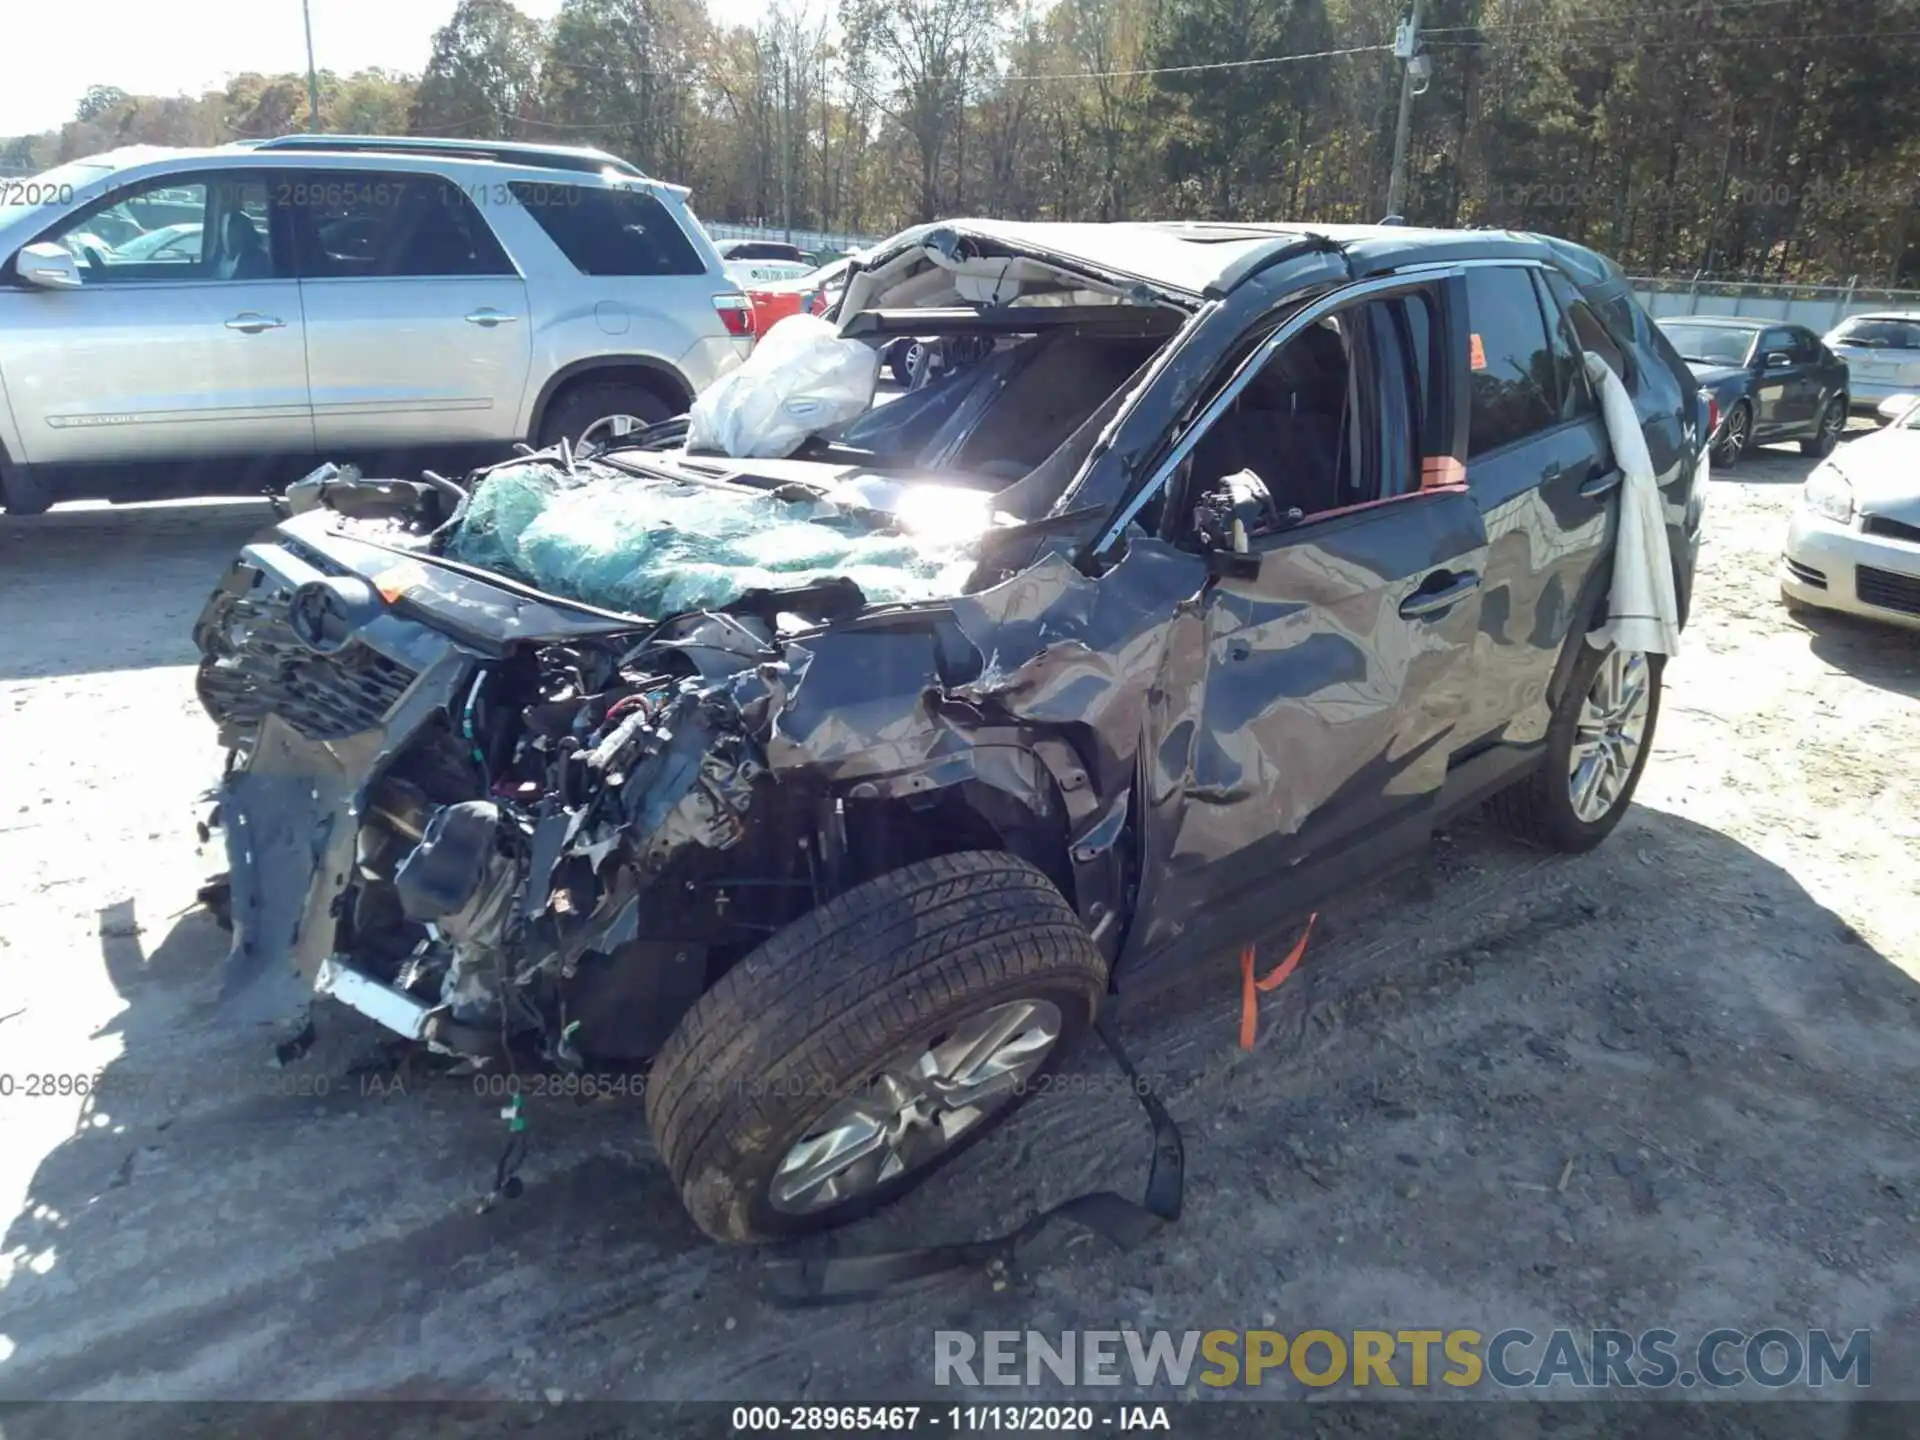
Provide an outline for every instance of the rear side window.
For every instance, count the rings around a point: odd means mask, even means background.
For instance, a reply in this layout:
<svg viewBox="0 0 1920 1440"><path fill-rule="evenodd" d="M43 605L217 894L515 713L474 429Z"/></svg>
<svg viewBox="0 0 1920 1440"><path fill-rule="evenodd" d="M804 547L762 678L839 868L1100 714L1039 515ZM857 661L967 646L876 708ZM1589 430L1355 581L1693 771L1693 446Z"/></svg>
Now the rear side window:
<svg viewBox="0 0 1920 1440"><path fill-rule="evenodd" d="M537 182L512 182L509 189L579 272L596 276L656 276L705 274L706 265L666 208L653 196L640 192Z"/></svg>
<svg viewBox="0 0 1920 1440"><path fill-rule="evenodd" d="M455 183L435 175L317 170L287 173L276 189L276 200L291 211L299 242L303 277L317 279L423 277L510 276L517 273L477 208Z"/></svg>
<svg viewBox="0 0 1920 1440"><path fill-rule="evenodd" d="M1557 425L1559 418L1557 364L1529 273L1521 268L1474 268L1467 271L1466 285L1471 336L1469 362L1470 406L1469 459L1509 445Z"/></svg>
<svg viewBox="0 0 1920 1440"><path fill-rule="evenodd" d="M1920 350L1920 321L1871 318L1852 320L1843 325L1835 338L1837 343L1868 348Z"/></svg>

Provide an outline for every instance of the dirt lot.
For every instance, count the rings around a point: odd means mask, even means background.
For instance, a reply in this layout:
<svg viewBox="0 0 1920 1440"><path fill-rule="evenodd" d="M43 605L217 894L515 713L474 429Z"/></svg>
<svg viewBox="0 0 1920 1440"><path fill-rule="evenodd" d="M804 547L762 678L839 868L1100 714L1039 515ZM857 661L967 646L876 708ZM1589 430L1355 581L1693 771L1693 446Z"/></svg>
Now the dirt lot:
<svg viewBox="0 0 1920 1440"><path fill-rule="evenodd" d="M1781 448L1715 481L1698 597L1638 806L1606 847L1578 861L1532 854L1473 824L1443 838L1430 869L1400 875L1328 914L1299 974L1267 999L1257 1052L1236 1050L1237 973L1230 955L1123 1026L1188 1137L1188 1214L1141 1252L1049 1235L1004 1288L965 1278L873 1305L795 1315L756 1299L757 1257L707 1245L679 1210L634 1105L536 1105L525 1197L477 1215L504 1134L495 1106L451 1079L384 1094L348 1069L370 1036L343 1013L295 1070L271 1069L258 1037L214 1030L209 1017L224 937L187 906L217 857L195 854L195 802L219 760L192 692L188 627L219 566L265 512L248 504L81 510L0 526L0 713L9 758L0 789L0 1068L14 1078L0 1105L0 1397L621 1397L852 1400L929 1395L935 1328L1530 1327L1873 1329L1875 1392L1920 1396L1920 638L1839 621L1789 621L1769 576L1805 460ZM1148 1151L1145 1122L1092 1054L1079 1067L1094 1094L1046 1096L932 1189L854 1234L854 1245L984 1234L1097 1180L1137 1192ZM30 1075L100 1075L96 1097L29 1098Z"/></svg>

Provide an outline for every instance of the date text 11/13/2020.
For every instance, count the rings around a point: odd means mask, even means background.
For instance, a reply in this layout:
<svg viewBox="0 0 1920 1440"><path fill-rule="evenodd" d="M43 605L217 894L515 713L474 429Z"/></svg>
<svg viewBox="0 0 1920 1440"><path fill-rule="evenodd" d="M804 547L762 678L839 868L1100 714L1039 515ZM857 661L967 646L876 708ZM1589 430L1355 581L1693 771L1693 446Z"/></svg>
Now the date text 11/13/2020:
<svg viewBox="0 0 1920 1440"><path fill-rule="evenodd" d="M1110 1433L1172 1430L1167 1405L1068 1405L972 1404L941 1406L891 1405L753 1405L733 1407L731 1421L734 1434L821 1434L828 1435L1004 1432L1041 1434Z"/></svg>

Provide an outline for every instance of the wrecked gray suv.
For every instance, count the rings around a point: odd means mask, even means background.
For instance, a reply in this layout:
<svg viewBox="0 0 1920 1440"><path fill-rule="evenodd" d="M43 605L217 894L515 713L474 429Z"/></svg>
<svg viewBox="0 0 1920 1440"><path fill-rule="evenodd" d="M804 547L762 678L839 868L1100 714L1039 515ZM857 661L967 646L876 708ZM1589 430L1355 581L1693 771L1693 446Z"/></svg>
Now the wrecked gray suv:
<svg viewBox="0 0 1920 1440"><path fill-rule="evenodd" d="M1422 846L1445 816L1485 800L1539 843L1584 850L1618 823L1648 756L1658 711L1661 658L1584 643L1604 611L1620 475L1578 352L1600 351L1628 383L1661 487L1682 614L1698 537L1706 421L1693 382L1602 258L1537 236L1382 228L960 224L911 230L874 252L846 289L840 332L883 348L903 335L986 338L988 358L877 405L841 433L771 462L689 453L674 423L586 459L556 448L453 481L310 480L289 494L291 515L243 550L198 622L199 692L231 752L217 804L231 871L215 892L234 929L224 1003L264 1019L297 1012L317 990L464 1064L628 1075L648 1064L647 1118L690 1212L712 1236L744 1242L843 1222L905 1191L1003 1119L1087 1029L1110 988L1219 956Z"/></svg>

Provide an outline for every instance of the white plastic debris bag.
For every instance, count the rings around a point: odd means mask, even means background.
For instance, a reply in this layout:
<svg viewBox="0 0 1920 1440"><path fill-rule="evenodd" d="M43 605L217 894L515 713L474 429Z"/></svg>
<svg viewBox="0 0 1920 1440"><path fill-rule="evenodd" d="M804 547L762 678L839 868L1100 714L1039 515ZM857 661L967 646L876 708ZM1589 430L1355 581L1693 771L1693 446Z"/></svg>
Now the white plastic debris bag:
<svg viewBox="0 0 1920 1440"><path fill-rule="evenodd" d="M1588 642L1599 649L1611 644L1623 650L1671 656L1678 653L1680 632L1678 607L1662 499L1638 416L1624 384L1599 355L1585 353L1587 373L1600 394L1601 406L1615 458L1623 473L1616 544L1606 621L1587 635Z"/></svg>
<svg viewBox="0 0 1920 1440"><path fill-rule="evenodd" d="M880 355L860 341L840 339L832 322L810 315L792 315L772 326L742 366L705 388L690 410L687 450L745 458L783 458L793 453L809 436L830 434L864 414L874 401Z"/></svg>

